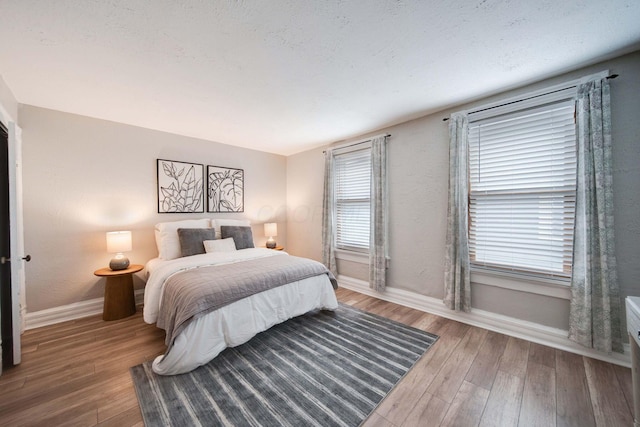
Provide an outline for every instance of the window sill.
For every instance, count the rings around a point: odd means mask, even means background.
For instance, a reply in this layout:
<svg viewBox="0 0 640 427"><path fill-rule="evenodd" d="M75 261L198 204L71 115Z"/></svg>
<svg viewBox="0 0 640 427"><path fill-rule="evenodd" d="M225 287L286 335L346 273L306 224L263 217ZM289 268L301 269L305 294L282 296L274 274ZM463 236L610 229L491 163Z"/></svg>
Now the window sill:
<svg viewBox="0 0 640 427"><path fill-rule="evenodd" d="M342 249L336 249L336 258L341 260L363 264L369 265L370 260L369 253L350 251ZM387 255L386 260L386 268L389 268L390 263L390 259Z"/></svg>
<svg viewBox="0 0 640 427"><path fill-rule="evenodd" d="M471 282L484 285L498 287L518 291L542 295L569 300L571 297L571 291L568 282L556 279L531 277L511 273L472 268L471 273Z"/></svg>
<svg viewBox="0 0 640 427"><path fill-rule="evenodd" d="M364 264L369 264L369 254L362 252L349 251L341 249L336 249L335 251L337 259Z"/></svg>

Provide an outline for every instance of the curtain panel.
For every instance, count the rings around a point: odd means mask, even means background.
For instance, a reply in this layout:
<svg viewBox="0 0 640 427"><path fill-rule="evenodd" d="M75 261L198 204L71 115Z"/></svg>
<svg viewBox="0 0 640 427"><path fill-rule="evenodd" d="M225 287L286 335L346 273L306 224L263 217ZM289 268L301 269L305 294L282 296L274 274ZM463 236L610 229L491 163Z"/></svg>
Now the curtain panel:
<svg viewBox="0 0 640 427"><path fill-rule="evenodd" d="M325 152L324 184L322 222L322 262L336 277L338 276L335 252L334 235L334 199L333 195L334 191L334 158L332 150L328 149Z"/></svg>
<svg viewBox="0 0 640 427"><path fill-rule="evenodd" d="M369 282L371 288L378 292L384 292L386 284L387 236L387 216L388 204L387 181L386 137L382 137L374 138L371 142L372 167L371 182L371 230L369 268L370 274Z"/></svg>
<svg viewBox="0 0 640 427"><path fill-rule="evenodd" d="M468 119L466 113L457 113L452 115L449 121L449 133L450 137L449 150L449 180L445 267L445 293L443 301L446 306L452 310L469 312L471 308L470 269L468 234L468 191L469 169L468 142Z"/></svg>
<svg viewBox="0 0 640 427"><path fill-rule="evenodd" d="M584 346L606 352L623 352L621 324L621 303L616 268L616 259L614 250L611 119L609 83L606 79L591 81L578 86L576 105L577 167L576 219L574 228L573 269L571 288L569 338Z"/></svg>

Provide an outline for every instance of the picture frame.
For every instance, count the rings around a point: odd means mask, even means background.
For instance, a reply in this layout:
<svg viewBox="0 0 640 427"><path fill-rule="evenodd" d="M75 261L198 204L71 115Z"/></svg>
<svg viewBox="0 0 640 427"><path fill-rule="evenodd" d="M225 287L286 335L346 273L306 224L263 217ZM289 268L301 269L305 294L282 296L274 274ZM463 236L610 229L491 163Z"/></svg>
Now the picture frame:
<svg viewBox="0 0 640 427"><path fill-rule="evenodd" d="M157 159L157 187L158 213L204 213L204 165L194 163L162 159Z"/></svg>
<svg viewBox="0 0 640 427"><path fill-rule="evenodd" d="M207 211L214 213L237 212L244 212L244 170L235 168L207 165Z"/></svg>

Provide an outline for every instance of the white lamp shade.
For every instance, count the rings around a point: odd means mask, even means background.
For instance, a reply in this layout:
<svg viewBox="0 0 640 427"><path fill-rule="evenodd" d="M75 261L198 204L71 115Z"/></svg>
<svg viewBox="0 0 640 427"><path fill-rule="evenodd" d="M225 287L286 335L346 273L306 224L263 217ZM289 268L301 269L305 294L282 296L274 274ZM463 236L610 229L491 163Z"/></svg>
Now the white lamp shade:
<svg viewBox="0 0 640 427"><path fill-rule="evenodd" d="M276 237L277 235L277 224L275 223L265 223L264 226L264 232L265 236L270 237Z"/></svg>
<svg viewBox="0 0 640 427"><path fill-rule="evenodd" d="M131 231L117 231L113 232L106 232L107 248L107 252L112 253L118 253L127 252L132 250L132 242Z"/></svg>

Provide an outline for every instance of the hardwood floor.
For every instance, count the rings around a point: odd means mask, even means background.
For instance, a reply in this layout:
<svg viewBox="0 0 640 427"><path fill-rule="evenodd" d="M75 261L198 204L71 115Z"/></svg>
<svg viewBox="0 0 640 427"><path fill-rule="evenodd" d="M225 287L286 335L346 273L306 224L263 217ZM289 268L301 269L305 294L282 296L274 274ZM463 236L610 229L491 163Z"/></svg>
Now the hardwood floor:
<svg viewBox="0 0 640 427"><path fill-rule="evenodd" d="M337 296L341 302L438 334L440 338L393 390L364 424L368 427L383 426L625 426L633 426L631 373L628 369L507 336L340 289ZM0 377L0 426L72 425L77 426L142 426L142 420L128 368L153 358L164 351L164 332L144 323L139 312L133 316L119 321L107 322L96 316L28 331L23 335L23 363L6 371Z"/></svg>

